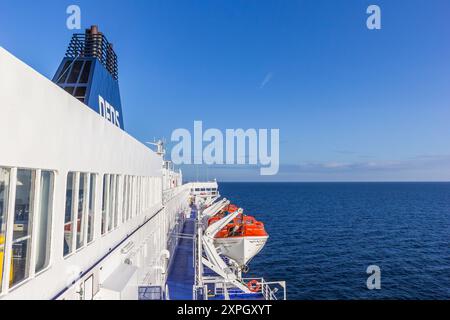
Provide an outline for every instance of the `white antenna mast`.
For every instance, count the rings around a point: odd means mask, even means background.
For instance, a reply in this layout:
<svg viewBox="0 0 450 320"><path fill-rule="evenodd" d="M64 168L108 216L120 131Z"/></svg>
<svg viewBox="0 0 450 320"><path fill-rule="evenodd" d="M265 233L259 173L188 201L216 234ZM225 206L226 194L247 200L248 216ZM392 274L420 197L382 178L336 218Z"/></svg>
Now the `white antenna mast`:
<svg viewBox="0 0 450 320"><path fill-rule="evenodd" d="M152 145L157 147L156 149L156 153L164 158L164 156L166 152L164 146L164 142L161 140L156 141L158 142L146 142L147 144Z"/></svg>

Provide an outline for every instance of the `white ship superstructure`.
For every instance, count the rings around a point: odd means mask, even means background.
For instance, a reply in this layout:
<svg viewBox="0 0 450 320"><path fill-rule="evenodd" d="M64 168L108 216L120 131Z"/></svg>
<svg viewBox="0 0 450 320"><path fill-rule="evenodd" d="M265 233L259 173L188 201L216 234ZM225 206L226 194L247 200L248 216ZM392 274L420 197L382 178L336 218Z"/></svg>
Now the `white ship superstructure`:
<svg viewBox="0 0 450 320"><path fill-rule="evenodd" d="M128 299L169 299L168 280L178 244L186 240L193 241L196 236L182 234L189 222L195 223L192 208L204 210L209 207L216 208L219 195L217 182L183 184L182 172L174 169L171 163L164 160L164 148L161 142L154 143L155 151L125 132L118 83L117 59L111 45L95 26L80 35L74 35L66 54L52 82L0 47L0 199L0 299L71 299L75 300ZM203 286L207 279L200 275L201 281L196 281L195 286ZM199 252L191 252L191 258L199 262ZM196 298L192 285L189 289L192 298ZM243 291L247 291L239 277Z"/></svg>
<svg viewBox="0 0 450 320"><path fill-rule="evenodd" d="M169 255L166 244L169 231L181 224L185 212L189 210L189 186L180 184L164 190L171 195L163 201L163 158L110 122L104 119L81 102L4 50L0 48L0 112L1 116L0 139L0 239L1 290L0 299L74 299L111 298L136 299L139 285L162 285L165 281L165 274Z"/></svg>

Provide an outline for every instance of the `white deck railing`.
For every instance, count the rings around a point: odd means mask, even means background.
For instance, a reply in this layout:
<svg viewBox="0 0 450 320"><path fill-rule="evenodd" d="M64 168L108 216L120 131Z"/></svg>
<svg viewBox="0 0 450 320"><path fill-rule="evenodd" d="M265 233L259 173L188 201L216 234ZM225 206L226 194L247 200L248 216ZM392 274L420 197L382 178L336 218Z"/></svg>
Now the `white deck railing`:
<svg viewBox="0 0 450 320"><path fill-rule="evenodd" d="M246 278L242 280L247 283L253 280L257 281L260 288L255 294L262 294L265 300L287 300L286 281L278 281L268 282L263 279L265 278ZM224 287L229 295L242 296L249 294L237 288L232 287L228 287L225 283L221 282L219 283L214 283L214 287L213 291L215 295L226 296Z"/></svg>

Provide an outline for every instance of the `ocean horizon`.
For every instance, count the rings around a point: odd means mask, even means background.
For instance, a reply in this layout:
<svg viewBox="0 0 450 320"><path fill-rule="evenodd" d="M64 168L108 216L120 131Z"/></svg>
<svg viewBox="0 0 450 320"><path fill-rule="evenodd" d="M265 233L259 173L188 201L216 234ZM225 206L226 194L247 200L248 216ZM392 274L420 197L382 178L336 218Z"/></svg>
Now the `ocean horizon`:
<svg viewBox="0 0 450 320"><path fill-rule="evenodd" d="M264 276L268 281L287 280L288 299L438 299L450 299L450 183L440 182L369 182L263 183L229 183L220 183L221 195L244 209L246 214L253 215L263 222L270 237L265 248L250 263L249 276ZM368 290L366 283L369 276L366 271L369 265L378 265L381 270L381 290Z"/></svg>

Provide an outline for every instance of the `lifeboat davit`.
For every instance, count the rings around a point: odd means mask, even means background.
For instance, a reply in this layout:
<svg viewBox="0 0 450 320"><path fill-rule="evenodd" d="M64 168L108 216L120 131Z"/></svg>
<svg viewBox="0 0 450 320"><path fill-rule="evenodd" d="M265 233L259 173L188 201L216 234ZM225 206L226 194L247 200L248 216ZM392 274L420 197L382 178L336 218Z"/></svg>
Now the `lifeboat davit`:
<svg viewBox="0 0 450 320"><path fill-rule="evenodd" d="M240 214L230 223L224 228L217 233L214 239L214 245L221 248L221 253L233 260L240 266L246 266L254 256L256 256L264 247L269 237L262 222L257 221L254 217ZM209 225L218 221L224 217L225 213L220 213L208 220Z"/></svg>

